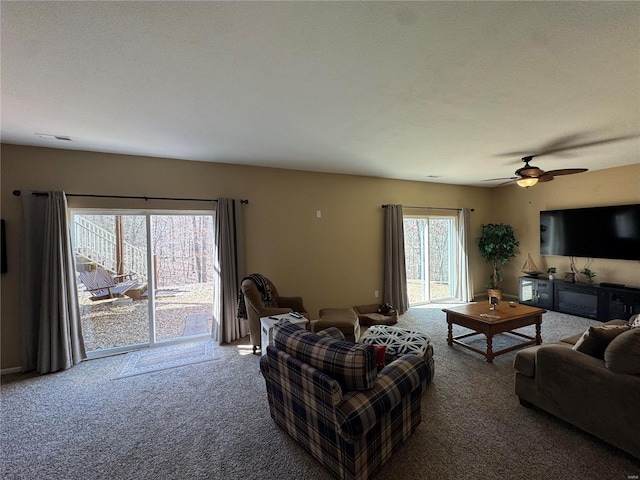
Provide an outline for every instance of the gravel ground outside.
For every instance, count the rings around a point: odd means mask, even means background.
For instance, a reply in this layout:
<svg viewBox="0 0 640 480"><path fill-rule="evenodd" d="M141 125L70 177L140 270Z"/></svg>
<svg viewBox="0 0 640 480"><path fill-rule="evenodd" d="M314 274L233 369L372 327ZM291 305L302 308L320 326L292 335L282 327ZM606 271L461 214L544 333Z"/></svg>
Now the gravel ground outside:
<svg viewBox="0 0 640 480"><path fill-rule="evenodd" d="M134 301L128 298L91 301L88 292L80 291L79 298L82 327L86 351L90 351L149 342L149 300L143 299ZM207 319L206 326L208 334L212 331L213 307L213 283L205 283L161 288L156 293L156 342L184 336L187 315L201 315Z"/></svg>
<svg viewBox="0 0 640 480"><path fill-rule="evenodd" d="M412 304L422 303L422 291L421 280L416 280L408 279L407 283L409 299L409 303ZM430 295L432 299L447 299L451 297L449 284L434 282L430 282Z"/></svg>

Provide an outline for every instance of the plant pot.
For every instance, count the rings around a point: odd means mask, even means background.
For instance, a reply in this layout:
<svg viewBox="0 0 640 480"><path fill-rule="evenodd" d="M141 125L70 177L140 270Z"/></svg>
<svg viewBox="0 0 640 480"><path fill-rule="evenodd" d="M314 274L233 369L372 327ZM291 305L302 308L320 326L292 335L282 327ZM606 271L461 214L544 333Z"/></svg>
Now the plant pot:
<svg viewBox="0 0 640 480"><path fill-rule="evenodd" d="M502 293L501 289L488 289L487 292L488 298L494 297L501 301L502 298Z"/></svg>

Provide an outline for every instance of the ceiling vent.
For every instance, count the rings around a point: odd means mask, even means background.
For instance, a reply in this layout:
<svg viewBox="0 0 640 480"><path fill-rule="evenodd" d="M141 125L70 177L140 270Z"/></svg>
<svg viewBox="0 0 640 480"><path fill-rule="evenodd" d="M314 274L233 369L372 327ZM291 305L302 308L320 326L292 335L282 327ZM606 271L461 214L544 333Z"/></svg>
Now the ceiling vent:
<svg viewBox="0 0 640 480"><path fill-rule="evenodd" d="M48 134L36 133L40 138L51 140L70 141L72 141L70 137L69 136L65 136Z"/></svg>

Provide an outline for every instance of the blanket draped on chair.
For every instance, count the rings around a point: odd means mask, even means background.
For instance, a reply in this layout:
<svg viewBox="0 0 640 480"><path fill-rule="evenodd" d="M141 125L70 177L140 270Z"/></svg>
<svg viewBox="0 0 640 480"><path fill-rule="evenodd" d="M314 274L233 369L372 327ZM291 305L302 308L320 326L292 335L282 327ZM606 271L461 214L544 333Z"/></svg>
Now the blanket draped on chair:
<svg viewBox="0 0 640 480"><path fill-rule="evenodd" d="M270 306L273 300L270 287L267 278L260 274L251 274L241 280L241 285L244 280L249 279L255 283L260 293L265 306ZM243 292L241 290L238 297L238 310L237 317L243 319L248 319L246 308L246 305Z"/></svg>

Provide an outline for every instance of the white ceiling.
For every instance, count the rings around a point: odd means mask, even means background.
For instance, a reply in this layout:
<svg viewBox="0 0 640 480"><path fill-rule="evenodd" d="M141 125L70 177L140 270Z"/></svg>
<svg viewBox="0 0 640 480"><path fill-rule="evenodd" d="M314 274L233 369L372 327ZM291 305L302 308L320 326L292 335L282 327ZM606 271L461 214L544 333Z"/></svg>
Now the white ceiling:
<svg viewBox="0 0 640 480"><path fill-rule="evenodd" d="M523 155L537 153L553 143L563 146L640 133L640 2L18 2L1 1L1 136L4 143L374 176L467 185L494 186L501 182L483 182L489 178L512 176ZM640 162L640 138L634 138L537 158L532 162L544 170L578 167L594 170ZM71 142L41 139L36 133L70 136Z"/></svg>

